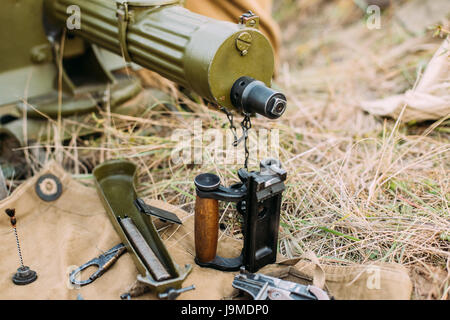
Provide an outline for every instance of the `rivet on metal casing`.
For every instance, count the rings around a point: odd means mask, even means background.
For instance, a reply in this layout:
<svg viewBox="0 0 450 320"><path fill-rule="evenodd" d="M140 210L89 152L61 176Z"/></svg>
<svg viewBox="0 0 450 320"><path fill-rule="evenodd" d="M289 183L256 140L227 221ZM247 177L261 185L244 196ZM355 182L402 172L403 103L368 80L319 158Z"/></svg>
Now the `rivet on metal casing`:
<svg viewBox="0 0 450 320"><path fill-rule="evenodd" d="M240 54L244 56L249 53L248 52L251 46L252 42L252 35L248 32L241 32L236 40L236 45L237 49L242 53Z"/></svg>

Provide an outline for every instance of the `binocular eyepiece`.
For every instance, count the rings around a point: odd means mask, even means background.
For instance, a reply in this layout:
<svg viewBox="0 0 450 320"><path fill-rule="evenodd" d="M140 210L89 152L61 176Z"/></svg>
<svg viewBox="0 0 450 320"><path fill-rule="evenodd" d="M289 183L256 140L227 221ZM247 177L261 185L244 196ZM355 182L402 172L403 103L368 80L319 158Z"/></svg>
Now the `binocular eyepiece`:
<svg viewBox="0 0 450 320"><path fill-rule="evenodd" d="M248 113L257 113L271 119L277 119L283 115L287 107L287 100L285 95L272 89L267 87L262 81L258 81L250 77L240 77L234 84L231 90L231 102L235 107Z"/></svg>

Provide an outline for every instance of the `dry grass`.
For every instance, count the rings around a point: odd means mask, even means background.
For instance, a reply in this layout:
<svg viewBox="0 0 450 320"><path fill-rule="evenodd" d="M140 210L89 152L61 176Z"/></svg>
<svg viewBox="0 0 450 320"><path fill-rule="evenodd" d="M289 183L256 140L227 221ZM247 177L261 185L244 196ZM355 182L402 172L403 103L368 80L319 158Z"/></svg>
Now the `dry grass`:
<svg viewBox="0 0 450 320"><path fill-rule="evenodd" d="M307 248L312 249L317 255L344 262L393 261L414 268L425 268L430 279L439 274L431 267L438 267L444 271L438 282L441 290L432 294L415 289L417 298L437 298L448 297L449 276L450 185L449 164L450 148L448 130L449 116L434 123L406 124L391 119L384 120L365 113L358 106L359 99L379 98L403 92L413 87L422 70L441 42L428 34L420 37L414 37L395 23L394 9L383 14L383 29L371 31L365 27L361 11L343 1L325 4L321 1L301 2L285 1L279 12L285 37L284 64L279 81L282 87L286 87L297 107L289 118L288 127L294 128L290 134L293 147L284 149L284 161L291 171L296 170L297 175L290 180L292 185L288 192L287 211L295 214L286 215L284 220L285 234L282 247L288 255L295 255ZM304 14L292 21L289 16L299 12L292 7L296 7ZM299 152L305 155L290 162ZM301 139L295 139L295 134L300 135Z"/></svg>
<svg viewBox="0 0 450 320"><path fill-rule="evenodd" d="M414 85L418 69L438 48L440 42L428 35L418 38L390 25L392 13L385 13L386 27L379 31L369 31L361 21L363 17L359 9L342 7L342 2L325 4L321 1L311 1L307 7L303 1L279 1L277 15L282 23L285 45L277 84L288 92L290 103L289 114L277 123L255 118L254 128L280 129L281 160L289 174L283 206L280 236L280 252L289 257L299 256L305 249L310 249L324 261L349 264L379 261L396 262L409 267L416 284L416 298L448 298L450 249L450 147L448 118L425 124L404 124L395 120L378 118L364 112L358 106L358 98L381 97L404 91ZM171 83L164 82L165 91L178 96L194 113L153 108L142 115L133 117L102 111L94 119L90 129L105 135L82 139L76 135L63 147L59 147L65 165L81 178L89 178L91 168L104 160L120 157L136 162L140 166L139 192L145 197L162 199L192 212L194 200L193 178L200 172L217 172L226 184L236 181L236 166L213 165L173 165L170 155L176 143L169 139L174 128L192 130L193 119L202 119L204 128L227 128L227 118L221 113L189 101L181 96ZM229 233L239 237L237 217L230 215L232 208L228 206L221 217ZM425 277L434 277L440 273L434 289L422 290L418 286Z"/></svg>

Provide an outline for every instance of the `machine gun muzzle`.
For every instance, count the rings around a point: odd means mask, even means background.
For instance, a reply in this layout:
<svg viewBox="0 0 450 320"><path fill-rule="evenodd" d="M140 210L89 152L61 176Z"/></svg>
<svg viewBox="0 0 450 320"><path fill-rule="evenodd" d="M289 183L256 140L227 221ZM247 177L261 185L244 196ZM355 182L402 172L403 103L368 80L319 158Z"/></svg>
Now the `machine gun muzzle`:
<svg viewBox="0 0 450 320"><path fill-rule="evenodd" d="M239 109L248 113L257 113L271 119L277 119L283 115L287 106L287 100L284 94L267 87L263 82L254 79L250 77L242 77L236 81L231 90L231 100L234 106Z"/></svg>

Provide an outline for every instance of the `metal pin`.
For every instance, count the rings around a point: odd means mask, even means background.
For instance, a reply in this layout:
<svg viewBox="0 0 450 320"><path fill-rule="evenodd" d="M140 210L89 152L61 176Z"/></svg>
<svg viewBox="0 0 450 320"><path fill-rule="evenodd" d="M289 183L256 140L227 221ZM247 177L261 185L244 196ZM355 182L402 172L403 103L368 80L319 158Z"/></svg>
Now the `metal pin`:
<svg viewBox="0 0 450 320"><path fill-rule="evenodd" d="M14 284L19 285L25 285L29 284L33 282L37 279L37 273L29 268L29 267L24 265L22 253L19 240L17 229L17 220L15 214L15 209L6 209L5 212L8 215L15 234L16 241L18 252L20 262L20 266L17 270L17 272L13 275L12 280Z"/></svg>
<svg viewBox="0 0 450 320"><path fill-rule="evenodd" d="M179 290L172 289L172 288L167 291L164 293L160 293L159 296L160 299L175 300L180 294L191 290L195 290L195 286L193 285L190 286L185 288L177 289Z"/></svg>

